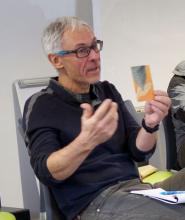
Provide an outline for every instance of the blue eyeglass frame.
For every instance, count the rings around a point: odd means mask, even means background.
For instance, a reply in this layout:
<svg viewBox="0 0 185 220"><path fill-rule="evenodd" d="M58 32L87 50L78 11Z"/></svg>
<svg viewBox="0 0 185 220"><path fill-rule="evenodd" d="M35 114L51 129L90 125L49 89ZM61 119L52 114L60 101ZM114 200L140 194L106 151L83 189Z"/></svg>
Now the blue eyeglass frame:
<svg viewBox="0 0 185 220"><path fill-rule="evenodd" d="M80 48L73 50L62 50L55 53L57 55L63 56L68 54L75 53L77 57L78 57L77 54L78 52L77 51L82 48L84 47L80 47ZM100 44L100 52L102 50L103 46L103 41L101 40L95 40L97 41L95 42ZM90 49L90 51L93 49L95 49L95 45L94 44L90 45L92 46L86 47ZM83 58L84 57L79 57L79 58ZM88 53L87 57L89 55Z"/></svg>

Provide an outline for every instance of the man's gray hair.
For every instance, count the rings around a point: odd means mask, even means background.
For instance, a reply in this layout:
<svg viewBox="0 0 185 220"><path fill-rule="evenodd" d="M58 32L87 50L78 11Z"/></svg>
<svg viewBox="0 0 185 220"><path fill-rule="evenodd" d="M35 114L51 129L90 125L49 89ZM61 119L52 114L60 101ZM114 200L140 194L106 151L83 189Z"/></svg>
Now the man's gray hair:
<svg viewBox="0 0 185 220"><path fill-rule="evenodd" d="M58 18L55 21L50 23L45 29L42 36L42 45L44 50L46 54L54 53L62 49L62 38L65 32L68 30L80 29L80 28L84 27L84 25L90 29L91 31L91 27L85 22L76 17L69 16L70 17L66 16Z"/></svg>

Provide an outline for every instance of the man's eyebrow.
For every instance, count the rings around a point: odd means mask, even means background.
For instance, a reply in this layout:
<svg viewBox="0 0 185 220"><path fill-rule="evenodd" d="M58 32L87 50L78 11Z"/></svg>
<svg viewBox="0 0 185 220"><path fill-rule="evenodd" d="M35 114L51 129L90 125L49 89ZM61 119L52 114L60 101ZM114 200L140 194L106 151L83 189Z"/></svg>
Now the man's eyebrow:
<svg viewBox="0 0 185 220"><path fill-rule="evenodd" d="M89 46L89 44L85 43L78 43L80 44L76 44L75 47L76 48L82 47L85 46ZM90 45L98 39L94 38L93 39Z"/></svg>
<svg viewBox="0 0 185 220"><path fill-rule="evenodd" d="M75 47L77 48L83 46L87 46L89 44L83 43L78 43L80 44L76 44Z"/></svg>

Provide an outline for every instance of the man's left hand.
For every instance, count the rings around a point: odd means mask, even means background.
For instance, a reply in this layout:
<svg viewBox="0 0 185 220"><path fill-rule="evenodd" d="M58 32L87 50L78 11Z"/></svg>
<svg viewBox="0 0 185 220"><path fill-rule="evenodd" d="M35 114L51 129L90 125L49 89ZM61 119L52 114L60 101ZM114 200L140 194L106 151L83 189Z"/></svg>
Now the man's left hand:
<svg viewBox="0 0 185 220"><path fill-rule="evenodd" d="M168 114L168 111L171 105L171 100L168 95L165 91L156 90L155 92L154 90L154 99L150 101L146 102L144 110L145 114L144 119L145 117L145 124L149 127L153 128L154 127L162 121L164 117Z"/></svg>

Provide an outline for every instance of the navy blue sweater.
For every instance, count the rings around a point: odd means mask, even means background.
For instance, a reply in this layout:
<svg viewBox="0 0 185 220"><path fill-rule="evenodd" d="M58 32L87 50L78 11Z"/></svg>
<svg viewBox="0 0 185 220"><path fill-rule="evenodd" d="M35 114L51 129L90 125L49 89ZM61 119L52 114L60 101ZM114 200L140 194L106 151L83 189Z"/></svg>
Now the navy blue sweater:
<svg viewBox="0 0 185 220"><path fill-rule="evenodd" d="M72 219L81 211L99 194L105 189L112 185L116 184L120 181L138 178L138 172L133 161L143 161L150 156L152 151L144 153L138 150L135 145L136 136L140 128L127 110L119 93L113 85L106 81L97 83L93 85L96 94L101 101L108 98L118 103L119 122L118 127L114 135L106 142L96 147L89 155L81 165L70 177L63 181L59 181L53 178L49 172L46 165L46 160L51 153L58 150L67 145L80 133L82 109L80 107L80 102L71 94L58 84L56 80L52 79L47 88L29 98L25 105L23 120L26 133L26 140L31 160L31 164L36 174L40 181L49 186L61 211L68 219Z"/></svg>

